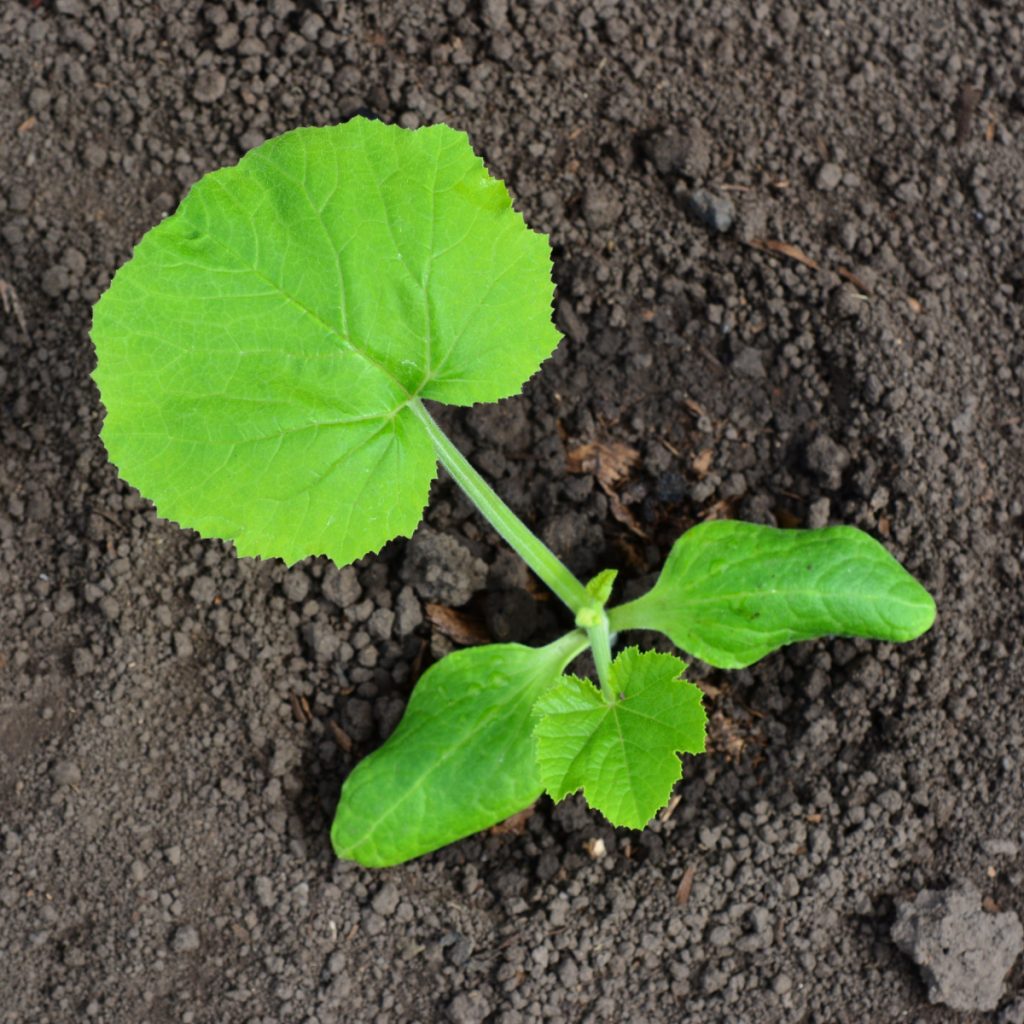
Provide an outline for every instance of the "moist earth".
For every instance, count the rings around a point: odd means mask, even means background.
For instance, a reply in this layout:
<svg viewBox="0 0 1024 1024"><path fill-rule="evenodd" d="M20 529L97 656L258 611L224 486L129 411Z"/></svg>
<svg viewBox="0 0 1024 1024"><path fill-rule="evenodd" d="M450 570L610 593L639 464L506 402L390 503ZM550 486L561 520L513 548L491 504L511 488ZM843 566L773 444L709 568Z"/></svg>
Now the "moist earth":
<svg viewBox="0 0 1024 1024"><path fill-rule="evenodd" d="M855 9L840 3L447 0L446 4L5 0L0 18L0 736L0 1022L212 1022L814 1022L1024 1021L1021 963L1001 954L970 982L936 985L897 944L899 907L953 906L945 892L974 891L972 909L1010 927L1024 909L1022 572L1024 568L1024 235L1024 85L1019 4L890 0ZM343 777L395 727L415 679L432 660L483 631L541 644L567 620L445 478L436 483L423 534L341 571L314 558L293 568L247 560L163 521L110 467L97 436L103 413L91 379L90 307L143 232L175 207L193 181L268 137L298 125L336 123L359 111L410 127L443 120L466 131L532 226L551 234L563 345L519 398L444 415L453 437L515 510L580 574L618 567L620 597L642 591L682 529L714 515L789 526L856 525L879 537L935 594L940 614L933 632L906 647L837 639L791 647L740 673L693 665L712 721L712 752L692 761L669 811L642 833L612 829L576 797L397 869L371 872L332 858L327 829ZM945 931L948 958L987 931L976 920Z"/></svg>

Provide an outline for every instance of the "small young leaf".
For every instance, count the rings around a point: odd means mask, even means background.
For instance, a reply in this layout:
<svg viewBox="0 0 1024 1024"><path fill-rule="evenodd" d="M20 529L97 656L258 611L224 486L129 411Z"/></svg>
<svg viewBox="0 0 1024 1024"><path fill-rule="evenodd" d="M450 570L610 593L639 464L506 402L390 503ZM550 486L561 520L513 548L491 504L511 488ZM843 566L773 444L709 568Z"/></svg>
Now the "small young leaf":
<svg viewBox="0 0 1024 1024"><path fill-rule="evenodd" d="M358 764L344 785L330 836L337 856L373 867L394 865L421 855L495 824L532 803L542 792L532 736L532 707L541 695L556 684L568 662L586 643L576 634L545 647L533 648L512 644L483 646L454 652L432 666L418 682L401 722L384 745Z"/></svg>
<svg viewBox="0 0 1024 1024"><path fill-rule="evenodd" d="M595 599L601 607L605 606L609 600L614 583L618 574L618 570L612 569L604 569L586 583L586 591Z"/></svg>
<svg viewBox="0 0 1024 1024"><path fill-rule="evenodd" d="M840 526L814 530L785 530L735 521L710 521L692 528L676 542L654 588L642 597L610 612L611 629L655 629L667 634L679 648L719 668L744 668L783 645L831 634L859 636L890 641L910 641L926 631L935 619L935 603L929 594L877 541L856 528Z"/></svg>
<svg viewBox="0 0 1024 1024"><path fill-rule="evenodd" d="M538 700L535 709L538 766L544 787L556 801L581 788L589 804L603 813L610 823L641 830L669 798L673 784L681 777L682 767L676 752L701 753L705 750L706 715L702 706L700 689L680 678L685 663L670 655L627 648L612 662L611 682L620 699L609 705L591 682L571 676Z"/></svg>
<svg viewBox="0 0 1024 1024"><path fill-rule="evenodd" d="M210 536L234 540L239 554L296 560L321 552L342 565L416 528L436 467L432 443L410 406L421 398L466 405L516 394L560 340L551 322L552 281L548 239L527 229L502 183L491 177L463 134L441 124L413 131L358 118L341 126L297 129L251 150L238 164L204 176L173 215L148 232L95 308L92 335L97 351L96 380L107 412L102 436L123 477L156 503L159 513Z"/></svg>

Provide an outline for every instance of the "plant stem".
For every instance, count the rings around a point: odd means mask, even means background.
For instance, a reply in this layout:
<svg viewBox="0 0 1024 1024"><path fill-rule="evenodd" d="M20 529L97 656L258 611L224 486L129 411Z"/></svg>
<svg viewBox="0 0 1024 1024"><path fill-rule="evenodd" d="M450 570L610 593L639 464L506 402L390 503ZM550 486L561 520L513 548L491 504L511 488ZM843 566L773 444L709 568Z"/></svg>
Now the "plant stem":
<svg viewBox="0 0 1024 1024"><path fill-rule="evenodd" d="M426 428L440 462L485 518L536 574L575 615L583 609L592 607L595 602L585 588L545 545L531 532L471 465L440 428L419 399L414 399L407 406ZM607 620L604 628L607 636Z"/></svg>
<svg viewBox="0 0 1024 1024"><path fill-rule="evenodd" d="M607 703L612 704L617 700L617 695L612 686L610 677L611 669L611 653L609 623L608 615L601 609L599 621L594 625L586 629L588 635L602 693Z"/></svg>

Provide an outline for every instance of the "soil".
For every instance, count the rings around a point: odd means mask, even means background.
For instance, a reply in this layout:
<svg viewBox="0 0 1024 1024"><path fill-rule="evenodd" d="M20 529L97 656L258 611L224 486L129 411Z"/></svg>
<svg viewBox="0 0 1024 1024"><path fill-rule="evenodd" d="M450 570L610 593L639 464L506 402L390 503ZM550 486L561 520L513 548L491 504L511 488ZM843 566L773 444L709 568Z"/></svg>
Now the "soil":
<svg viewBox="0 0 1024 1024"><path fill-rule="evenodd" d="M1024 643L1024 342L1024 75L1024 18L1018 3L888 0L856 9L841 3L448 0L447 4L115 0L6 0L0 7L0 276L20 298L0 318L0 1022L212 1022L849 1022L1024 1021L1020 963L1002 985L981 949L971 973L922 974L899 916L958 885L1001 924L999 974L1016 955L1024 900ZM89 309L135 242L202 174L294 125L337 122L362 109L410 127L442 120L465 129L533 226L552 234L564 344L519 399L446 416L453 436L508 501L579 573L616 565L624 594L640 590L683 528L712 514L786 525L856 524L881 538L937 596L935 630L907 647L834 639L787 649L740 673L696 667L714 723L714 751L689 763L674 811L642 833L614 830L579 800L539 804L519 829L475 837L400 868L374 872L334 861L326 834L342 778L393 729L418 672L453 644L425 603L458 600L475 626L542 643L564 620L446 479L436 485L423 542L397 542L351 569L252 562L167 524L114 473L96 436L103 412L90 379ZM618 480L585 469L584 444L617 452ZM954 916L945 932L946 955L966 955ZM410 583L435 559L433 597Z"/></svg>

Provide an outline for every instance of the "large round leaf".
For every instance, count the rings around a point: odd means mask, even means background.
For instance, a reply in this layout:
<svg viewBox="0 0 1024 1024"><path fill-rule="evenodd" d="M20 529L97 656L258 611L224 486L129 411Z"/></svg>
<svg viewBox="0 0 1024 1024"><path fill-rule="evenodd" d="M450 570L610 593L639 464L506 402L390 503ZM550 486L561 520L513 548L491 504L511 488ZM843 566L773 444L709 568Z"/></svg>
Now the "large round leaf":
<svg viewBox="0 0 1024 1024"><path fill-rule="evenodd" d="M94 309L93 337L99 361L94 375L107 411L102 436L123 477L156 503L159 513L207 536L232 539L241 555L278 556L290 562L321 552L342 565L416 528L436 467L433 448L416 411L420 398L461 405L495 400L518 392L560 340L551 322L551 263L547 238L528 229L501 182L491 177L463 134L442 125L412 131L358 118L341 126L297 129L252 150L237 165L210 173L194 186L175 214L148 232Z"/></svg>

